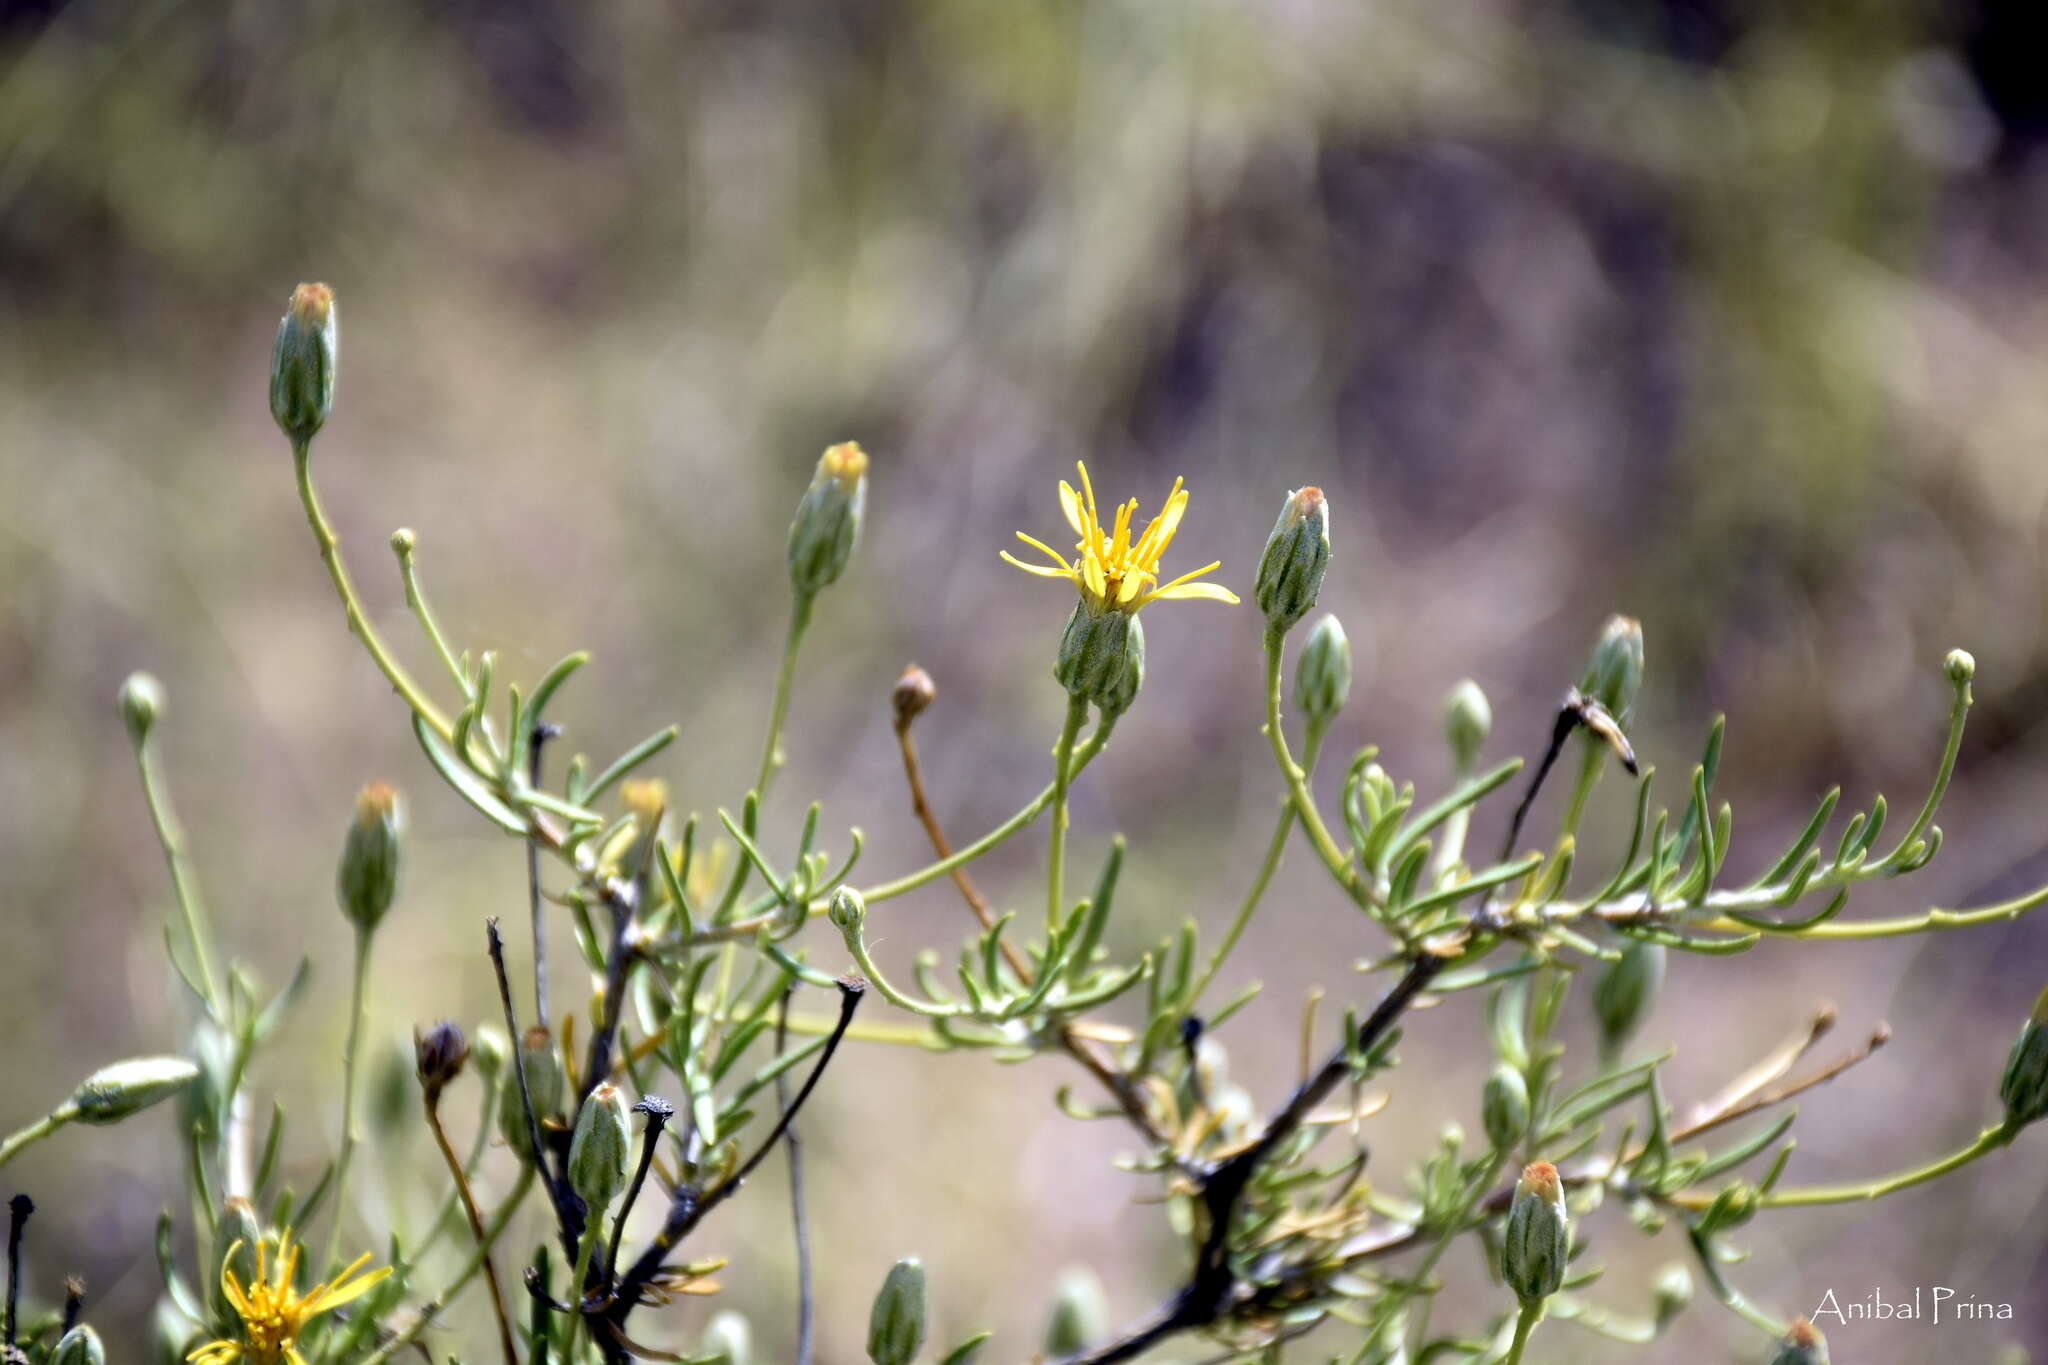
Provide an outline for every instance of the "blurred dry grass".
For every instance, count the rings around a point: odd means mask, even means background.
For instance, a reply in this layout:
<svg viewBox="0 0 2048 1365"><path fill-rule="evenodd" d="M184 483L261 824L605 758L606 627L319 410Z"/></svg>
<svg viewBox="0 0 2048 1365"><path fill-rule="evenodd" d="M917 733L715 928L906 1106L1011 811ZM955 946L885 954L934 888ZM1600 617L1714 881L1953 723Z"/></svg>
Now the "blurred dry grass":
<svg viewBox="0 0 2048 1365"><path fill-rule="evenodd" d="M159 953L166 889L111 703L121 677L146 666L167 682L172 777L227 936L273 981L311 951L320 987L260 1081L330 1129L338 1098L305 1084L340 1048L344 928L331 903L332 861L355 785L389 775L414 791L415 856L374 991L388 1047L417 1020L490 1014L479 920L522 904L520 859L439 792L331 604L260 395L270 329L292 283L322 277L340 290L344 355L337 413L315 456L360 580L402 631L385 535L411 524L444 622L527 676L575 646L598 656L563 708L576 747L603 753L671 719L684 728L665 775L699 809L736 799L781 638L781 528L819 448L852 436L876 456L867 543L815 630L792 733L790 781L869 833L875 870L920 859L885 725L887 687L910 657L936 674L942 698L921 726L934 791L956 833L986 828L1038 785L1057 711L1045 664L1065 603L994 559L1013 529L1053 525L1052 485L1077 456L1151 505L1177 472L1196 490L1183 541L1242 589L1283 491L1313 481L1332 493L1341 555L1325 593L1372 661L1336 741L1380 743L1395 773L1441 780L1436 700L1466 674L1494 697L1498 751L1531 748L1603 611L1644 617L1652 661L1643 748L1672 772L1716 708L1732 716L1725 779L1752 859L1830 781L1913 800L1939 740L1946 647L1977 652L1980 706L1939 863L1912 888L1872 891L1864 914L1956 903L2047 874L2043 502L2048 499L2044 175L1996 6L1389 3L589 5L81 4L0 9L0 854L9 899L0 980L11 1127L103 1057L176 1043L186 1025ZM1021 1356L1060 1264L1091 1260L1122 1314L1147 1306L1177 1268L1137 1184L1108 1166L1118 1136L1053 1114L1057 1068L864 1050L827 1085L811 1127L826 1361L850 1360L869 1293L897 1254L928 1258L942 1337L989 1325ZM2010 1029L2039 985L2048 928L2027 924L1965 938L1678 964L1653 1034L1686 1044L1677 1073L1702 1090L1831 996L1849 1037L1889 1017L1891 1049L1810 1103L1796 1173L1819 1180L1921 1157L1983 1119ZM1274 786L1257 732L1253 615L1194 604L1153 616L1149 691L1077 798L1082 860L1119 828L1135 847L1124 942L1227 916L1264 834ZM1998 1163L1878 1208L1759 1224L1744 1277L1783 1305L1935 1282L2020 1305L2014 1323L1837 1334L1853 1360L1985 1359L2007 1339L2048 1349L2040 1221L2048 1175L2031 1138ZM96 1133L34 1153L9 1173L40 1199L38 1290L82 1269L127 1357L153 1294L148 1234L178 1166L158 1126ZM1228 1033L1236 1073L1267 1101L1288 1085L1301 991L1362 992L1342 966L1375 945L1296 858L1237 972L1269 991ZM1473 1121L1484 1056L1469 1009L1419 1017L1375 1159L1387 1180L1449 1114ZM706 1236L768 1339L785 1330L787 1255L779 1181L768 1180ZM964 918L941 886L889 909L885 954L956 939ZM428 1176L408 1127L364 1185L408 1217ZM1658 1262L1614 1217L1597 1240L1623 1307ZM1692 1314L1684 1359L1750 1359L1753 1342L1710 1308ZM1034 840L991 861L988 884L1021 895L1038 857Z"/></svg>

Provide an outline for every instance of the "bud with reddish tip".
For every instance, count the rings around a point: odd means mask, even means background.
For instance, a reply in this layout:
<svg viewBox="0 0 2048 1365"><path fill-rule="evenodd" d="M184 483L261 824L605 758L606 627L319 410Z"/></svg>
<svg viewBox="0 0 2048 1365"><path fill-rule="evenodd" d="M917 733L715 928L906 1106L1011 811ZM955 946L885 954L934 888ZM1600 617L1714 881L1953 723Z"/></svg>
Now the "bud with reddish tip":
<svg viewBox="0 0 2048 1365"><path fill-rule="evenodd" d="M523 1160L532 1160L532 1137L526 1117L525 1098L530 1093L534 1118L543 1129L560 1114L567 1085L566 1074L551 1035L545 1027L536 1025L526 1030L516 1062L526 1081L522 1091L519 1072L507 1076L499 1095L498 1127L501 1138Z"/></svg>
<svg viewBox="0 0 2048 1365"><path fill-rule="evenodd" d="M403 815L397 791L387 783L373 782L359 792L337 874L337 896L344 914L362 932L373 932L394 901L399 872Z"/></svg>
<svg viewBox="0 0 2048 1365"><path fill-rule="evenodd" d="M281 430L296 443L309 442L328 418L332 408L338 339L333 291L325 284L307 283L297 286L280 323L274 346L270 382L271 413Z"/></svg>
<svg viewBox="0 0 2048 1365"><path fill-rule="evenodd" d="M893 688L891 700L895 728L900 733L908 729L912 723L935 699L936 689L934 681L927 672L914 663L906 668Z"/></svg>
<svg viewBox="0 0 2048 1365"><path fill-rule="evenodd" d="M1330 558L1329 507L1322 490L1310 485L1290 494L1265 547L1255 579L1254 600L1267 619L1270 630L1288 631L1315 605Z"/></svg>
<svg viewBox="0 0 2048 1365"><path fill-rule="evenodd" d="M857 543L863 519L868 458L858 443L846 442L828 448L820 459L812 481L800 503L788 536L787 559L792 584L800 596L809 597L838 580Z"/></svg>
<svg viewBox="0 0 2048 1365"><path fill-rule="evenodd" d="M1795 1320L1770 1357L1770 1365L1828 1365L1829 1358L1828 1349L1824 1338L1808 1319L1802 1317Z"/></svg>
<svg viewBox="0 0 2048 1365"><path fill-rule="evenodd" d="M585 1100L578 1117L569 1156L568 1171L570 1185L593 1212L605 1209L625 1186L630 1144L630 1122L623 1096L616 1086L607 1083L598 1085Z"/></svg>
<svg viewBox="0 0 2048 1365"><path fill-rule="evenodd" d="M1561 1287L1570 1246L1569 1220L1557 1169L1547 1161L1528 1164L1518 1182L1502 1237L1501 1266L1503 1277L1524 1303L1546 1299Z"/></svg>

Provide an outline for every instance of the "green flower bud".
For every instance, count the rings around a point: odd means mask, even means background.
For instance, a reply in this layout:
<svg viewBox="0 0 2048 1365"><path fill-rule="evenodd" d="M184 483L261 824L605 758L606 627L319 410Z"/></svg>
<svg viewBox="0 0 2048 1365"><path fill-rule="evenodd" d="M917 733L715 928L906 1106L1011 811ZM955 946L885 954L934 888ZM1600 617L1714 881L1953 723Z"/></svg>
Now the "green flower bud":
<svg viewBox="0 0 2048 1365"><path fill-rule="evenodd" d="M1106 1338L1109 1331L1108 1308L1102 1283L1093 1270L1085 1266L1072 1266L1062 1271L1056 1284L1053 1311L1049 1321L1044 1346L1044 1356L1055 1360L1077 1355Z"/></svg>
<svg viewBox="0 0 2048 1365"><path fill-rule="evenodd" d="M472 1047L472 1052L481 1073L487 1082L495 1082L509 1056L509 1047L503 1033L489 1024L482 1024L476 1029Z"/></svg>
<svg viewBox="0 0 2048 1365"><path fill-rule="evenodd" d="M1609 617L1592 652L1579 689L1602 704L1618 723L1627 725L1642 681L1644 665L1644 645L1641 624L1633 618L1618 615Z"/></svg>
<svg viewBox="0 0 2048 1365"><path fill-rule="evenodd" d="M544 1128L561 1113L567 1083L564 1068L549 1031L540 1025L529 1028L523 1037L519 1059L526 1078L526 1089L531 1095L534 1117ZM501 1138L524 1161L532 1160L531 1138L518 1074L508 1075L499 1095L498 1126Z"/></svg>
<svg viewBox="0 0 2048 1365"><path fill-rule="evenodd" d="M159 681L149 673L137 671L127 678L120 689L119 706L124 725L133 746L140 747L162 713L165 703L163 688Z"/></svg>
<svg viewBox="0 0 2048 1365"><path fill-rule="evenodd" d="M1311 726L1326 726L1341 710L1348 700L1353 674L1350 645L1340 621L1333 615L1324 615L1312 629L1298 664L1295 679L1297 704Z"/></svg>
<svg viewBox="0 0 2048 1365"><path fill-rule="evenodd" d="M1952 683L1959 686L1969 683L1974 677L1976 662L1973 655L1966 650L1957 649L1949 652L1945 658L1944 667L1946 675Z"/></svg>
<svg viewBox="0 0 2048 1365"><path fill-rule="evenodd" d="M450 1021L443 1020L428 1030L415 1029L415 1074L430 1103L436 1101L442 1090L459 1076L469 1056L469 1044L461 1029Z"/></svg>
<svg viewBox="0 0 2048 1365"><path fill-rule="evenodd" d="M49 1365L105 1365L105 1352L99 1337L91 1326L81 1324L66 1332L48 1358Z"/></svg>
<svg viewBox="0 0 2048 1365"><path fill-rule="evenodd" d="M395 899L401 856L402 810L397 791L385 782L372 782L359 792L337 873L337 896L344 915L363 932L373 932Z"/></svg>
<svg viewBox="0 0 2048 1365"><path fill-rule="evenodd" d="M1111 713L1121 713L1137 690L1143 675L1143 630L1135 617L1111 606L1092 608L1085 601L1077 603L1064 631L1056 659L1054 677L1072 696L1089 700ZM1137 653L1136 672L1132 671L1131 655Z"/></svg>
<svg viewBox="0 0 2048 1365"><path fill-rule="evenodd" d="M1107 694L1098 694L1093 698L1105 720L1119 716L1130 707L1144 684L1146 661L1145 631L1142 621L1132 615L1127 634L1123 668Z"/></svg>
<svg viewBox="0 0 2048 1365"><path fill-rule="evenodd" d="M722 1310L714 1315L705 1327L697 1354L701 1358L722 1358L730 1365L752 1365L752 1342L750 1325L744 1316L732 1310Z"/></svg>
<svg viewBox="0 0 2048 1365"><path fill-rule="evenodd" d="M835 889L828 904L828 918L831 924L843 932L858 932L864 925L866 910L864 900L860 893L852 887L843 885Z"/></svg>
<svg viewBox="0 0 2048 1365"><path fill-rule="evenodd" d="M231 1270L240 1284L247 1286L256 1281L257 1250L263 1239L262 1223L248 1199L236 1197L228 1200L221 1209L207 1265L208 1304L214 1329L225 1336L239 1331L239 1317L225 1293L220 1272L224 1269Z"/></svg>
<svg viewBox="0 0 2048 1365"><path fill-rule="evenodd" d="M1665 970L1666 952L1665 946L1637 939L1629 942L1618 960L1606 966L1595 986L1593 997L1594 1009L1604 1047L1612 1053L1623 1046L1646 1015L1660 984Z"/></svg>
<svg viewBox="0 0 2048 1365"><path fill-rule="evenodd" d="M2007 1129L2016 1130L2048 1115L2048 989L2043 990L2012 1046L2002 1077L1999 1093L2005 1107Z"/></svg>
<svg viewBox="0 0 2048 1365"><path fill-rule="evenodd" d="M1688 1267L1678 1262L1665 1267L1658 1275L1653 1288L1654 1324L1656 1332L1662 1333L1676 1317L1689 1306L1694 1290L1694 1282Z"/></svg>
<svg viewBox="0 0 2048 1365"><path fill-rule="evenodd" d="M1310 485L1290 494L1264 550L1255 580L1254 600L1274 630L1290 630L1315 604L1330 559L1329 518L1328 502L1320 489Z"/></svg>
<svg viewBox="0 0 2048 1365"><path fill-rule="evenodd" d="M1465 679L1455 685L1447 695L1444 711L1444 732L1458 771L1467 773L1476 767L1481 751L1490 733L1492 717L1488 699L1476 681Z"/></svg>
<svg viewBox="0 0 2048 1365"><path fill-rule="evenodd" d="M1828 1365L1829 1355L1825 1339L1809 1320L1803 1317L1794 1320L1783 1339L1778 1343L1769 1359L1769 1365Z"/></svg>
<svg viewBox="0 0 2048 1365"><path fill-rule="evenodd" d="M892 1267L874 1301L870 1318L867 1353L874 1365L910 1365L922 1347L926 1331L925 1274L919 1258L909 1257L900 1260Z"/></svg>
<svg viewBox="0 0 2048 1365"><path fill-rule="evenodd" d="M274 347L270 379L271 413L281 429L296 442L308 442L326 421L332 409L338 338L333 291L322 283L299 284L280 323Z"/></svg>
<svg viewBox="0 0 2048 1365"><path fill-rule="evenodd" d="M198 1066L186 1058L162 1056L127 1060L99 1069L82 1082L58 1112L66 1119L97 1125L117 1123L150 1106L184 1092L200 1074Z"/></svg>
<svg viewBox="0 0 2048 1365"><path fill-rule="evenodd" d="M1557 1291L1562 1282L1570 1245L1569 1220L1557 1169L1546 1161L1528 1165L1519 1179L1502 1238L1501 1265L1503 1277L1523 1302L1544 1299Z"/></svg>
<svg viewBox="0 0 2048 1365"><path fill-rule="evenodd" d="M606 1208L626 1184L630 1142L629 1112L618 1087L605 1083L594 1088L581 1107L571 1144L568 1171L570 1185L594 1214Z"/></svg>
<svg viewBox="0 0 2048 1365"><path fill-rule="evenodd" d="M857 544L863 517L868 459L858 444L849 442L829 447L820 459L813 480L801 500L788 537L787 560L792 583L799 595L812 595L838 580Z"/></svg>
<svg viewBox="0 0 2048 1365"><path fill-rule="evenodd" d="M1489 1141L1498 1152L1508 1152L1521 1140L1527 1129L1530 1115L1530 1104L1525 1078L1516 1068L1503 1063L1496 1067L1484 1087L1482 1101L1483 1126Z"/></svg>

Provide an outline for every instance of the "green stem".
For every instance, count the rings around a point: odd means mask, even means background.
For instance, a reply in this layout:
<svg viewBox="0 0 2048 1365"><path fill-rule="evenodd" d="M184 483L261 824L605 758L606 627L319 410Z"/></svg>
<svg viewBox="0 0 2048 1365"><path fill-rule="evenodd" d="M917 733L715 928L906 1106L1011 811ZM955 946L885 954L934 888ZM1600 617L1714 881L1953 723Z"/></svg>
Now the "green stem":
<svg viewBox="0 0 2048 1365"><path fill-rule="evenodd" d="M811 617L813 596L799 591L795 597L784 651L778 671L775 693L765 742L753 788L759 800L765 801L769 783L783 760L779 744L789 705L797 655Z"/></svg>
<svg viewBox="0 0 2048 1365"><path fill-rule="evenodd" d="M951 855L914 872L863 891L863 899L870 904L905 894L941 877L987 853L1026 827L1054 801L1058 786L1057 782L1047 785L1033 800L1002 824L972 843L957 850ZM1114 719L1105 719L1073 756L1069 778L1077 776L1105 746L1114 726Z"/></svg>
<svg viewBox="0 0 2048 1365"><path fill-rule="evenodd" d="M0 1141L0 1166L4 1166L22 1150L57 1130L66 1120L66 1114L61 1110L52 1113L28 1125Z"/></svg>
<svg viewBox="0 0 2048 1365"><path fill-rule="evenodd" d="M1522 1301L1509 1353L1505 1358L1504 1365L1520 1365L1525 1347L1535 1327L1543 1316L1544 1301L1540 1299L1528 1299Z"/></svg>
<svg viewBox="0 0 2048 1365"><path fill-rule="evenodd" d="M228 1025L221 984L217 982L208 917L186 849L184 835L164 786L158 762L155 739L146 735L135 750L143 792L169 871L208 1013L222 1028Z"/></svg>
<svg viewBox="0 0 2048 1365"><path fill-rule="evenodd" d="M367 1013L366 1004L368 968L373 935L369 929L358 927L356 936L349 1026L344 1047L344 1080L342 1134L333 1187L333 1212L327 1251L322 1265L330 1269L337 1264L344 1220L346 1215L345 1189L354 1149L357 1144L356 1107L361 1031Z"/></svg>
<svg viewBox="0 0 2048 1365"><path fill-rule="evenodd" d="M310 477L310 440L294 440L293 449L297 484L304 510L337 593L341 601L350 630L357 635L380 670L417 715L446 742L454 744L453 726L390 652L370 622L343 564L338 539L321 507Z"/></svg>
<svg viewBox="0 0 2048 1365"><path fill-rule="evenodd" d="M1072 775L1070 770L1075 741L1086 718L1088 704L1084 696L1072 695L1069 700L1063 726L1054 751L1055 765L1048 856L1047 924L1049 933L1056 931L1066 912L1063 882L1065 842L1068 822L1067 797Z"/></svg>
<svg viewBox="0 0 2048 1365"><path fill-rule="evenodd" d="M596 1245L603 1240L601 1209L591 1208L586 1215L586 1228L580 1245L572 1277L568 1287L570 1291L570 1303L580 1307L584 1298L586 1280ZM587 1317L579 1311L575 1323L577 1334L587 1325Z"/></svg>
<svg viewBox="0 0 2048 1365"><path fill-rule="evenodd" d="M1262 863L1226 934L1196 978L1185 998L1191 1007L1203 995L1239 941L1283 859L1286 843L1297 815L1291 798L1283 798L1279 815ZM1302 761L1305 774L1312 773L1323 737L1323 728L1312 725L1305 737Z"/></svg>
<svg viewBox="0 0 2048 1365"><path fill-rule="evenodd" d="M1963 1167L2011 1142L2014 1132L2001 1124L1988 1127L1970 1144L1929 1164L1867 1182L1773 1192L1761 1195L1758 1206L1773 1208L1811 1206L1868 1201L1933 1180Z"/></svg>
<svg viewBox="0 0 2048 1365"><path fill-rule="evenodd" d="M423 1307L408 1325L362 1361L359 1365L382 1365L408 1346L433 1322L452 1299L461 1292L483 1266L492 1248L525 1198L534 1180L534 1166L526 1162L512 1190L494 1213L483 1238L479 1239L470 1256L449 1286Z"/></svg>
<svg viewBox="0 0 2048 1365"><path fill-rule="evenodd" d="M446 639L418 581L415 549L409 544L395 544L394 548L398 558L408 606L412 609L448 673L460 691L467 697L472 693L470 681Z"/></svg>
<svg viewBox="0 0 2048 1365"><path fill-rule="evenodd" d="M1582 755L1580 768L1565 809L1561 824L1561 837L1574 838L1580 826L1591 791L1597 782L1605 765L1609 752L1604 743L1588 733L1585 737L1585 751Z"/></svg>
<svg viewBox="0 0 2048 1365"><path fill-rule="evenodd" d="M1270 625L1266 634L1266 730L1278 765L1288 786L1295 811L1315 849L1329 871L1359 905L1369 905L1369 896L1349 858L1339 847L1317 809L1304 770L1292 757L1281 723L1282 666L1285 630Z"/></svg>

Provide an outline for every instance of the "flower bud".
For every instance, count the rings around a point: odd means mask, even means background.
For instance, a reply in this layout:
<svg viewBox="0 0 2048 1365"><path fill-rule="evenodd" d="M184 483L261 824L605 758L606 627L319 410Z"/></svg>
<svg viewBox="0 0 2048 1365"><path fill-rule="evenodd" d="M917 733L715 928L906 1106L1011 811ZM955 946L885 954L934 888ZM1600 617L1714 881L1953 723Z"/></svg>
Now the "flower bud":
<svg viewBox="0 0 2048 1365"><path fill-rule="evenodd" d="M831 924L843 932L858 932L864 925L866 910L864 900L860 893L850 886L842 885L834 890L828 904L828 918Z"/></svg>
<svg viewBox="0 0 2048 1365"><path fill-rule="evenodd" d="M132 674L124 681L119 694L119 706L123 722L132 745L140 748L162 712L165 704L164 692L158 680L148 673L139 671Z"/></svg>
<svg viewBox="0 0 2048 1365"><path fill-rule="evenodd" d="M1320 489L1312 486L1291 493L1266 544L1255 580L1255 600L1271 628L1284 631L1293 627L1315 604L1330 558L1328 502Z"/></svg>
<svg viewBox="0 0 2048 1365"><path fill-rule="evenodd" d="M1129 623L1122 670L1107 694L1098 694L1093 698L1105 720L1119 716L1130 707L1144 684L1146 663L1145 631L1142 621L1132 615Z"/></svg>
<svg viewBox="0 0 2048 1365"><path fill-rule="evenodd" d="M387 783L373 782L359 792L337 873L337 896L344 914L362 932L373 932L394 901L400 864L403 815L397 791Z"/></svg>
<svg viewBox="0 0 2048 1365"><path fill-rule="evenodd" d="M1824 1338L1808 1319L1802 1317L1794 1320L1786 1334L1769 1358L1770 1365L1828 1365L1828 1349Z"/></svg>
<svg viewBox="0 0 2048 1365"><path fill-rule="evenodd" d="M1594 647L1579 689L1600 703L1620 724L1627 725L1642 681L1644 665L1644 645L1641 624L1633 618L1617 615L1608 618Z"/></svg>
<svg viewBox="0 0 2048 1365"><path fill-rule="evenodd" d="M1619 959L1607 965L1596 983L1593 995L1594 1009L1604 1048L1611 1052L1622 1047L1646 1015L1665 971L1666 950L1663 945L1633 938L1623 950Z"/></svg>
<svg viewBox="0 0 2048 1365"><path fill-rule="evenodd" d="M1326 726L1341 710L1348 699L1353 677L1351 649L1345 632L1336 615L1324 615L1313 628L1296 669L1296 702L1311 726Z"/></svg>
<svg viewBox="0 0 2048 1365"><path fill-rule="evenodd" d="M473 1042L473 1054L480 1071L487 1082L495 1081L508 1057L509 1048L504 1036L499 1030L488 1024L483 1024L477 1028Z"/></svg>
<svg viewBox="0 0 2048 1365"><path fill-rule="evenodd" d="M105 1365L105 1352L99 1336L91 1326L82 1324L66 1331L48 1358L49 1365Z"/></svg>
<svg viewBox="0 0 2048 1365"><path fill-rule="evenodd" d="M1467 772L1475 768L1482 749L1489 735L1492 719L1489 701L1477 683L1466 678L1454 686L1446 697L1443 722L1445 735L1458 771Z"/></svg>
<svg viewBox="0 0 2048 1365"><path fill-rule="evenodd" d="M2002 1077L1999 1093L2005 1107L2007 1129L2016 1130L2048 1114L2048 989L2043 990L2012 1046Z"/></svg>
<svg viewBox="0 0 2048 1365"><path fill-rule="evenodd" d="M787 560L792 583L799 595L809 596L832 584L841 575L858 541L864 507L868 458L858 444L849 442L829 447L820 459L813 480L802 498L788 535Z"/></svg>
<svg viewBox="0 0 2048 1365"><path fill-rule="evenodd" d="M1482 1101L1483 1126L1489 1141L1498 1152L1508 1152L1521 1140L1527 1129L1530 1115L1530 1103L1525 1079L1520 1070L1501 1062L1494 1070L1484 1087Z"/></svg>
<svg viewBox="0 0 2048 1365"><path fill-rule="evenodd" d="M424 1032L416 1028L414 1034L416 1076L430 1103L437 1100L442 1090L459 1076L469 1056L469 1044L461 1029L450 1021L443 1020Z"/></svg>
<svg viewBox="0 0 2048 1365"><path fill-rule="evenodd" d="M1130 671L1130 657L1134 648L1142 652L1143 627L1137 624L1136 617L1109 606L1094 610L1085 601L1077 603L1064 631L1056 659L1054 676L1071 696L1089 700L1106 709L1114 707L1119 714L1136 690ZM1140 652L1136 680L1142 682L1142 656Z"/></svg>
<svg viewBox="0 0 2048 1365"><path fill-rule="evenodd" d="M912 723L935 699L936 690L934 681L927 672L915 664L910 664L896 682L891 698L895 729L899 732L907 730Z"/></svg>
<svg viewBox="0 0 2048 1365"><path fill-rule="evenodd" d="M1953 684L1960 686L1973 680L1976 664L1974 657L1969 651L1957 649L1949 652L1945 658L1944 665L1945 674Z"/></svg>
<svg viewBox="0 0 2048 1365"><path fill-rule="evenodd" d="M1693 1278L1687 1267L1680 1263L1672 1263L1664 1268L1658 1275L1653 1288L1653 1318L1655 1329L1659 1334L1689 1306L1694 1290Z"/></svg>
<svg viewBox="0 0 2048 1365"><path fill-rule="evenodd" d="M526 1078L526 1093L530 1093L534 1117L544 1127L560 1114L567 1083L563 1066L548 1029L536 1025L525 1031L518 1060ZM522 1160L532 1160L531 1137L518 1074L508 1076L499 1096L498 1125L500 1136Z"/></svg>
<svg viewBox="0 0 2048 1365"><path fill-rule="evenodd" d="M186 1090L199 1075L198 1065L184 1058L163 1056L127 1060L99 1069L82 1082L58 1112L66 1119L97 1125L113 1124Z"/></svg>
<svg viewBox="0 0 2048 1365"><path fill-rule="evenodd" d="M623 1096L616 1086L606 1083L596 1087L581 1106L571 1146L568 1170L570 1185L594 1213L607 1207L625 1185L630 1144L630 1122Z"/></svg>
<svg viewBox="0 0 2048 1365"><path fill-rule="evenodd" d="M333 291L325 284L309 283L298 285L281 320L274 346L270 380L271 412L282 431L295 442L308 442L327 420L332 406L338 340Z"/></svg>
<svg viewBox="0 0 2048 1365"><path fill-rule="evenodd" d="M1072 1266L1062 1271L1056 1284L1053 1311L1049 1321L1044 1346L1044 1355L1052 1360L1080 1354L1094 1344L1105 1339L1109 1331L1108 1310L1102 1283L1093 1270L1085 1266Z"/></svg>
<svg viewBox="0 0 2048 1365"><path fill-rule="evenodd" d="M1557 1168L1545 1161L1528 1164L1519 1179L1503 1233L1501 1257L1503 1278L1524 1302L1544 1299L1557 1291L1562 1282L1570 1245L1569 1221Z"/></svg>
<svg viewBox="0 0 2048 1365"><path fill-rule="evenodd" d="M256 1281L257 1251L263 1240L262 1223L247 1198L230 1198L223 1206L215 1230L208 1264L208 1304L214 1328L225 1334L236 1330L239 1319L225 1292L221 1272L230 1269L241 1284L248 1285Z"/></svg>
<svg viewBox="0 0 2048 1365"><path fill-rule="evenodd" d="M910 1365L922 1347L925 1335L925 1274L920 1260L912 1256L899 1260L890 1270L872 1306L866 1352L874 1365Z"/></svg>
<svg viewBox="0 0 2048 1365"><path fill-rule="evenodd" d="M696 1354L701 1359L724 1359L727 1365L752 1365L752 1342L750 1325L744 1316L732 1310L722 1310L714 1315L706 1325Z"/></svg>

